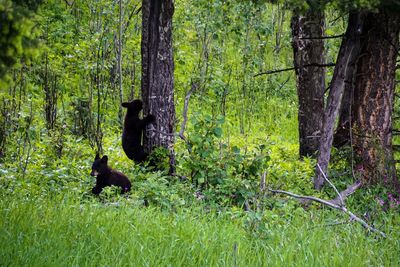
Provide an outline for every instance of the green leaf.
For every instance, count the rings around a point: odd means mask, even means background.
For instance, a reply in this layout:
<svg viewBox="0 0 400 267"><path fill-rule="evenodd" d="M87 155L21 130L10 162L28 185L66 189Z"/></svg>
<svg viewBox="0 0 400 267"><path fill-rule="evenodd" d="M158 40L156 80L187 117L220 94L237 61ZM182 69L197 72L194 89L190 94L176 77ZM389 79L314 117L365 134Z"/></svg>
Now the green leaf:
<svg viewBox="0 0 400 267"><path fill-rule="evenodd" d="M214 130L214 135L219 138L222 136L222 129L220 127L216 127Z"/></svg>

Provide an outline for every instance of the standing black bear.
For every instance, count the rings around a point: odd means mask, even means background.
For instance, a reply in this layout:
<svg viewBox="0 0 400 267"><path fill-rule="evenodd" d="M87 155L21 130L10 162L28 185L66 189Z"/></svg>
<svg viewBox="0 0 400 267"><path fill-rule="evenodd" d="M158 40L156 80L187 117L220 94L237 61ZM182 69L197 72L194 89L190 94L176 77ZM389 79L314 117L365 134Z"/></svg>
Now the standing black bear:
<svg viewBox="0 0 400 267"><path fill-rule="evenodd" d="M96 186L92 188L92 193L98 195L102 191L104 187L113 185L121 187L121 193L125 193L131 190L131 184L127 176L120 172L112 169L107 165L108 157L105 155L100 159L98 152L92 165L92 170L90 176L96 176Z"/></svg>
<svg viewBox="0 0 400 267"><path fill-rule="evenodd" d="M125 153L129 159L134 160L137 164L145 161L148 155L144 151L142 144L142 136L145 126L155 121L155 117L150 114L142 119L139 118L139 114L143 107L143 104L141 100L134 100L131 102L126 102L122 103L122 107L127 108L127 112L125 117L124 126L122 137L122 146Z"/></svg>

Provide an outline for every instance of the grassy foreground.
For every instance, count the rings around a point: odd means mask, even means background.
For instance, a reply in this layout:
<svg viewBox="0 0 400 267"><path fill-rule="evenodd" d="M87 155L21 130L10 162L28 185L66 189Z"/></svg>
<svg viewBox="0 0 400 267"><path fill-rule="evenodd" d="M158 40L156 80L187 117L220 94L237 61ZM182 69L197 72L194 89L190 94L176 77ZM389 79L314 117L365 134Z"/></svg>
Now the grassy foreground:
<svg viewBox="0 0 400 267"><path fill-rule="evenodd" d="M7 266L400 266L400 231L398 215L386 215L387 221L382 229L388 233L388 239L381 239L367 233L357 224L326 226L328 221L341 216L321 209L310 212L295 208L293 216L281 215L279 210L267 212L257 225L250 223L250 214L237 216L232 212L221 213L206 211L201 207L175 212L163 212L158 209L141 207L123 199L117 205L102 203L95 199L81 203L66 196L49 197L34 199L23 196L11 195L3 195L0 200L0 266Z"/></svg>

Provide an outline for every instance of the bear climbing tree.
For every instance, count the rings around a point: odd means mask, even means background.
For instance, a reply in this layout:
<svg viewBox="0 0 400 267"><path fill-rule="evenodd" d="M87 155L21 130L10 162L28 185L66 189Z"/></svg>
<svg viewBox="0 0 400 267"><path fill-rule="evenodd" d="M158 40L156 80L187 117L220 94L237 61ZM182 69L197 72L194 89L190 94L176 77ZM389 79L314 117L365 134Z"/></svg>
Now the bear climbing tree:
<svg viewBox="0 0 400 267"><path fill-rule="evenodd" d="M134 100L134 101L122 103L122 107L126 108L127 111L124 122L124 127L122 137L122 146L125 153L129 159L134 160L137 164L145 161L148 155L144 150L142 144L142 140L143 132L146 126L151 123L155 120L154 116L150 114L142 119L140 119L139 114L143 107L143 104L141 100Z"/></svg>

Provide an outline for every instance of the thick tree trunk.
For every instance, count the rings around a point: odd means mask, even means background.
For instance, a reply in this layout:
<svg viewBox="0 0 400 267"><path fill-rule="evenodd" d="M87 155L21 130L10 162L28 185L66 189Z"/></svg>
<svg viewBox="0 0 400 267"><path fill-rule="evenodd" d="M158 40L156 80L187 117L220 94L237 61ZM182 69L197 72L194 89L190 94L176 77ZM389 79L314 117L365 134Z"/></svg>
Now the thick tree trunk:
<svg viewBox="0 0 400 267"><path fill-rule="evenodd" d="M393 157L392 144L392 117L395 82L396 59L399 47L400 14L386 12L381 10L379 13L368 13L364 25L365 33L362 37L361 53L357 65L357 74L355 78L354 99L353 138L355 151L360 161L360 165L358 168L362 173L367 182L374 183L381 180L391 182L397 185L397 181Z"/></svg>
<svg viewBox="0 0 400 267"><path fill-rule="evenodd" d="M142 41L141 45L142 63L142 94L144 106L144 114L152 114L156 117L155 130L147 129L143 141L146 152L151 152L153 148L161 146L167 148L170 152L170 158L171 172L173 171L174 161L174 151L173 147L174 141L174 128L175 118L174 95L174 86L173 73L174 69L172 47L172 19L174 11L174 7L173 0L142 0Z"/></svg>
<svg viewBox="0 0 400 267"><path fill-rule="evenodd" d="M324 107L325 75L325 68L319 66L325 64L324 49L324 40L321 38L324 34L324 16L323 11L313 11L309 10L305 15L294 15L291 21L292 37L293 39L292 44L294 55L294 64L297 80L298 106L299 136L299 151L300 157L307 156L314 156L319 147L320 130L322 126Z"/></svg>
<svg viewBox="0 0 400 267"><path fill-rule="evenodd" d="M325 112L320 142L317 166L316 167L316 175L314 179L314 186L317 190L321 189L325 182L323 175L326 174L330 158L331 149L333 138L333 131L341 99L343 94L346 76L349 70L349 68L355 61L359 53L360 43L360 35L362 30L364 14L361 12L355 12L351 14L350 12L348 26L339 51L331 84Z"/></svg>

